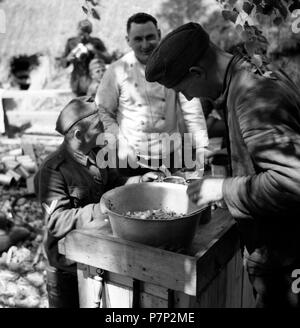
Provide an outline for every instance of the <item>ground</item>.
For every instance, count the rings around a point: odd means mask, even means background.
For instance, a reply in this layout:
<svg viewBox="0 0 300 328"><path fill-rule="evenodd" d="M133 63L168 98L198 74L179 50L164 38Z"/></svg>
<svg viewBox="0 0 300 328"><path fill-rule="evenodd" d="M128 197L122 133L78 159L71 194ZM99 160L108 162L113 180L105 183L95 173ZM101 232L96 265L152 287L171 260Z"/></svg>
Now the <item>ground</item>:
<svg viewBox="0 0 300 328"><path fill-rule="evenodd" d="M0 183L0 300L0 308L47 308L48 304L46 288L45 258L42 245L44 232L44 225L41 208L33 191L32 187L28 182L35 173L31 173L29 179L22 178L16 183L6 186ZM40 165L41 161L60 143L60 139L56 137L47 137L28 135L23 135L22 138L7 138L3 135L0 140L0 175L5 176L9 165L20 158L17 154L22 153L21 158L24 158L24 154L25 144L32 143L35 156L36 156L36 168Z"/></svg>

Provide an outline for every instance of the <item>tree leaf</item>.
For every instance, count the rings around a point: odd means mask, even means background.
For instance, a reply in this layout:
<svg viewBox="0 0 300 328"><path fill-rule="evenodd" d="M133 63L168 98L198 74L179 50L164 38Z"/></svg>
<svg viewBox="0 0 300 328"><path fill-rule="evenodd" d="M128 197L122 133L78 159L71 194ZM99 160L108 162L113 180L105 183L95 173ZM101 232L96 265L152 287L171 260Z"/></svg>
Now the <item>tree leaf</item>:
<svg viewBox="0 0 300 328"><path fill-rule="evenodd" d="M243 10L249 15L250 15L254 7L254 5L249 3L250 2L244 2L243 6Z"/></svg>
<svg viewBox="0 0 300 328"><path fill-rule="evenodd" d="M99 14L96 9L92 8L91 11L93 18L98 19L96 20L100 20L101 19Z"/></svg>
<svg viewBox="0 0 300 328"><path fill-rule="evenodd" d="M249 33L248 32L244 30L243 32L242 30L241 37L244 42L247 42L249 39Z"/></svg>
<svg viewBox="0 0 300 328"><path fill-rule="evenodd" d="M243 32L243 28L242 25L238 24L237 26L236 24L236 31L240 34L244 33Z"/></svg>
<svg viewBox="0 0 300 328"><path fill-rule="evenodd" d="M257 6L261 4L262 0L253 0L253 3Z"/></svg>
<svg viewBox="0 0 300 328"><path fill-rule="evenodd" d="M93 6L98 6L99 4L99 0L86 0L86 2L90 2Z"/></svg>
<svg viewBox="0 0 300 328"><path fill-rule="evenodd" d="M256 48L256 42L248 41L249 42L245 42L245 48L249 56L251 57L255 54Z"/></svg>
<svg viewBox="0 0 300 328"><path fill-rule="evenodd" d="M228 0L228 2L231 6L236 5L234 4L238 1L236 0Z"/></svg>
<svg viewBox="0 0 300 328"><path fill-rule="evenodd" d="M88 14L88 9L86 7L82 6L82 9L85 14Z"/></svg>
<svg viewBox="0 0 300 328"><path fill-rule="evenodd" d="M256 8L256 13L264 14L263 13L263 7L261 5L257 5Z"/></svg>
<svg viewBox="0 0 300 328"><path fill-rule="evenodd" d="M263 63L262 59L260 55L254 54L251 60L253 64L257 67L261 67Z"/></svg>
<svg viewBox="0 0 300 328"><path fill-rule="evenodd" d="M222 13L222 15L225 20L229 20L233 22L234 23L235 23L238 16L238 13L233 11L227 10L223 10Z"/></svg>
<svg viewBox="0 0 300 328"><path fill-rule="evenodd" d="M277 3L279 4L275 7L279 10L280 13L283 17L285 19L287 18L288 12L287 8L283 5L281 4L283 3Z"/></svg>
<svg viewBox="0 0 300 328"><path fill-rule="evenodd" d="M100 1L101 0L90 0L93 5L94 6L98 6Z"/></svg>

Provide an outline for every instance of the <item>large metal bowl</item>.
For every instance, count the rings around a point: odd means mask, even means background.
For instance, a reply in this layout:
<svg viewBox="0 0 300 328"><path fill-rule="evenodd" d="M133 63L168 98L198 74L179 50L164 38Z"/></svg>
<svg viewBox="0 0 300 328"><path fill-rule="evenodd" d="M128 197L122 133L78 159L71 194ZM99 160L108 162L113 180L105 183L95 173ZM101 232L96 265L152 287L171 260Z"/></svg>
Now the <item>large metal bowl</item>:
<svg viewBox="0 0 300 328"><path fill-rule="evenodd" d="M141 243L158 247L172 248L172 249L188 247L194 237L198 225L203 217L207 218L207 207L200 209L194 204L189 199L186 192L188 186L177 184L152 182L154 183L144 183L125 185L111 190L105 193L102 197L100 203L102 211L108 214L112 229L114 235L124 239ZM169 211L171 210L184 215L180 217L169 220L152 220L133 218L124 214L129 211L143 211L151 209L163 209Z"/></svg>

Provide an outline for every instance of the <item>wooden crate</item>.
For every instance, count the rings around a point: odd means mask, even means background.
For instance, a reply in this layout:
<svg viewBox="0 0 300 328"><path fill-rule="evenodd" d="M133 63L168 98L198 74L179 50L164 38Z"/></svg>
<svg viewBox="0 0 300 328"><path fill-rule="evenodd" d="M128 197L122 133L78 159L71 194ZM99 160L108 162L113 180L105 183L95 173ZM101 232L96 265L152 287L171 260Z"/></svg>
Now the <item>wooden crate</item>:
<svg viewBox="0 0 300 328"><path fill-rule="evenodd" d="M78 275L81 307L92 307L95 303L95 292L98 281L94 281L101 269L105 271L105 284L104 306L119 307L132 307L133 303L141 307L235 307L250 306L252 296L249 292L249 285L245 279L236 224L227 211L223 209L218 209L213 212L211 221L203 225L199 225L196 235L190 248L183 254L123 240L112 235L111 229L109 224L104 225L99 231L81 230L74 230L59 242L59 251L69 259L78 262Z"/></svg>

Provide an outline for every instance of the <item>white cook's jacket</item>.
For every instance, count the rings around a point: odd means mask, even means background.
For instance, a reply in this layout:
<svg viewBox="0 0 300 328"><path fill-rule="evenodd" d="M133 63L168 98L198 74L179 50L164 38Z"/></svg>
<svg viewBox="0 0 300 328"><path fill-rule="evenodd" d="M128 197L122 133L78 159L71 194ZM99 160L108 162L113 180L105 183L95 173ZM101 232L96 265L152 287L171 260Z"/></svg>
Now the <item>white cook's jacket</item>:
<svg viewBox="0 0 300 328"><path fill-rule="evenodd" d="M160 134L165 133L168 135L178 132L183 132L182 125L183 121L186 132L190 132L194 141L197 135L197 147L203 149L208 145L208 139L205 119L200 100L195 98L189 102L183 95L156 83L147 82L145 78L145 66L140 63L136 58L133 52L129 52L117 61L110 65L104 75L99 86L95 99L106 132L114 134L119 139L119 157L123 158L127 156L136 155L148 159L151 152L151 157L159 158L164 151L181 151L180 146L176 143L169 149L164 149L165 142L159 143Z"/></svg>

